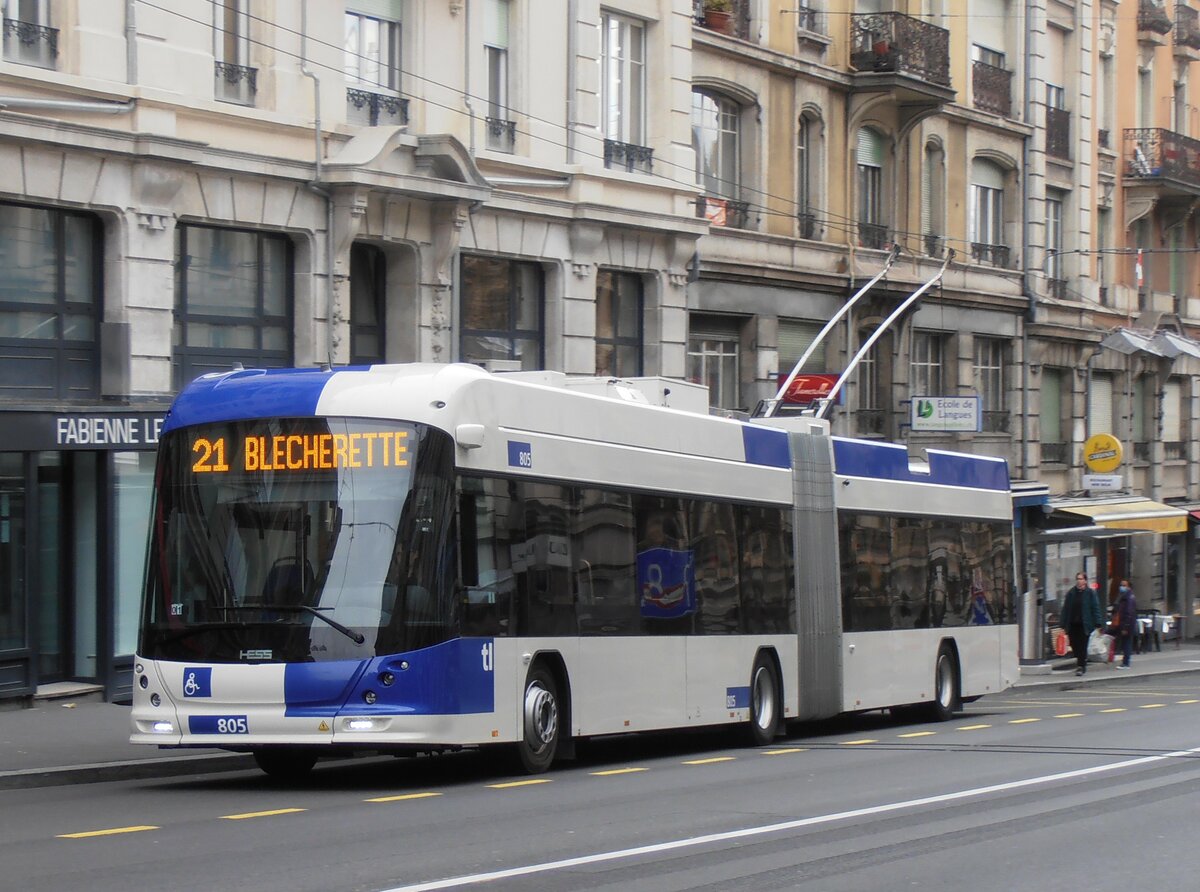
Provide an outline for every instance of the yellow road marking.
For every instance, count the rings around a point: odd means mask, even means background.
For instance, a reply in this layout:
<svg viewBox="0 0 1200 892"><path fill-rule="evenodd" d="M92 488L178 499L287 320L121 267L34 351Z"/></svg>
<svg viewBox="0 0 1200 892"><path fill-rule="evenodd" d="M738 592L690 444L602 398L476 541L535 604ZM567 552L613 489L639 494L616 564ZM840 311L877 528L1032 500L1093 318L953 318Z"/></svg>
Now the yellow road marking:
<svg viewBox="0 0 1200 892"><path fill-rule="evenodd" d="M808 751L806 748L784 748L786 749L781 749L765 751L761 754L768 755L778 755L795 753Z"/></svg>
<svg viewBox="0 0 1200 892"><path fill-rule="evenodd" d="M878 739L860 739L856 740L841 741L841 745L852 746L877 743Z"/></svg>
<svg viewBox="0 0 1200 892"><path fill-rule="evenodd" d="M414 793L397 795L366 799L365 802L383 803L399 801L413 800L441 796L442 794L438 792L421 792L419 793Z"/></svg>
<svg viewBox="0 0 1200 892"><path fill-rule="evenodd" d="M647 771L648 769L644 767L625 767L627 768L614 769L592 772L590 773L594 776L612 776Z"/></svg>
<svg viewBox="0 0 1200 892"><path fill-rule="evenodd" d="M1177 701L1177 703L1182 704L1194 704L1200 702L1200 700L1192 699L1187 699L1183 700Z"/></svg>
<svg viewBox="0 0 1200 892"><path fill-rule="evenodd" d="M989 724L977 724L975 725L962 726L957 728L958 731L967 731L983 729L993 727Z"/></svg>
<svg viewBox="0 0 1200 892"><path fill-rule="evenodd" d="M721 762L734 761L736 757L725 756L727 757L717 757L704 759L684 761L682 764L691 765L699 765L717 763Z"/></svg>
<svg viewBox="0 0 1200 892"><path fill-rule="evenodd" d="M922 731L918 732L913 732L897 735L901 738L915 738L936 735L937 732L929 731Z"/></svg>
<svg viewBox="0 0 1200 892"><path fill-rule="evenodd" d="M1121 707L1119 708L1109 708L1100 710L1101 713L1117 713L1127 711L1126 708Z"/></svg>
<svg viewBox="0 0 1200 892"><path fill-rule="evenodd" d="M1021 718L1023 719L1010 720L1009 723L1012 724L1021 724L1037 722L1042 719L1036 718Z"/></svg>
<svg viewBox="0 0 1200 892"><path fill-rule="evenodd" d="M160 826L148 825L134 826L65 834L58 835L57 838L78 839L155 830L160 829Z"/></svg>
<svg viewBox="0 0 1200 892"><path fill-rule="evenodd" d="M504 789L541 784L550 783L551 779L542 778L517 781L486 785L494 789Z"/></svg>
<svg viewBox="0 0 1200 892"><path fill-rule="evenodd" d="M221 819L232 820L238 820L297 813L308 810L303 808L286 808L267 811L220 816Z"/></svg>
<svg viewBox="0 0 1200 892"><path fill-rule="evenodd" d="M1157 703L1152 704L1144 704L1139 708L1145 709L1162 708L1167 704Z"/></svg>
<svg viewBox="0 0 1200 892"><path fill-rule="evenodd" d="M1053 717L1061 719L1081 717L1085 714L1076 712L1077 713L1070 713L1058 714Z"/></svg>

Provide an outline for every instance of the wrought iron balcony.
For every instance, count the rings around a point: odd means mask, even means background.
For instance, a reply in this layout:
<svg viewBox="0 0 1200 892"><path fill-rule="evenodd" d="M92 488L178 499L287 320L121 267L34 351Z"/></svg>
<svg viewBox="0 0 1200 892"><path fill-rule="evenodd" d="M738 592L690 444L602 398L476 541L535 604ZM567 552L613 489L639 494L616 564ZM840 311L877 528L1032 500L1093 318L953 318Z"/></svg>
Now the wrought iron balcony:
<svg viewBox="0 0 1200 892"><path fill-rule="evenodd" d="M1042 463L1063 464L1068 464L1070 448L1070 443L1041 443L1040 446Z"/></svg>
<svg viewBox="0 0 1200 892"><path fill-rule="evenodd" d="M623 169L630 172L652 173L653 157L653 150L647 147L625 143L614 140L606 139L604 143L604 163L606 168L615 169Z"/></svg>
<svg viewBox="0 0 1200 892"><path fill-rule="evenodd" d="M874 249L884 249L888 243L888 232L885 225L860 221L858 224L859 246Z"/></svg>
<svg viewBox="0 0 1200 892"><path fill-rule="evenodd" d="M1097 129L1097 143L1100 148L1108 149L1111 148L1110 141L1110 131L1106 129Z"/></svg>
<svg viewBox="0 0 1200 892"><path fill-rule="evenodd" d="M1200 11L1180 3L1175 6L1175 28L1174 43L1176 48L1185 47L1194 50L1200 50Z"/></svg>
<svg viewBox="0 0 1200 892"><path fill-rule="evenodd" d="M974 61L972 67L973 101L977 109L1009 117L1011 112L1011 84L1013 72L981 61Z"/></svg>
<svg viewBox="0 0 1200 892"><path fill-rule="evenodd" d="M926 233L923 237L923 244L926 255L931 257L940 258L944 256L945 245L942 236L931 233Z"/></svg>
<svg viewBox="0 0 1200 892"><path fill-rule="evenodd" d="M1124 174L1127 179L1173 183L1184 188L1180 190L1192 195L1200 191L1200 141L1175 132L1159 128L1133 128L1124 130Z"/></svg>
<svg viewBox="0 0 1200 892"><path fill-rule="evenodd" d="M215 95L218 100L253 106L255 100L257 81L257 69L218 61L215 65L215 76L216 80Z"/></svg>
<svg viewBox="0 0 1200 892"><path fill-rule="evenodd" d="M748 202L725 198L717 196L702 196L697 199L697 216L708 219L713 226L719 226L740 229L748 228L750 206Z"/></svg>
<svg viewBox="0 0 1200 892"><path fill-rule="evenodd" d="M1148 32L1161 35L1167 35L1173 30L1174 26L1166 9L1161 3L1154 0L1138 0L1137 21L1137 27L1139 32Z"/></svg>
<svg viewBox="0 0 1200 892"><path fill-rule="evenodd" d="M1068 283L1066 279L1052 277L1048 279L1048 293L1053 297L1062 300L1067 299L1068 293Z"/></svg>
<svg viewBox="0 0 1200 892"><path fill-rule="evenodd" d="M486 120L487 135L487 147L492 150L508 153L512 153L515 147L516 127L516 122L510 120L488 116Z"/></svg>
<svg viewBox="0 0 1200 892"><path fill-rule="evenodd" d="M804 212L797 214L799 238L806 239L815 239L817 236L817 222L815 214Z"/></svg>
<svg viewBox="0 0 1200 892"><path fill-rule="evenodd" d="M1178 441L1169 441L1164 443L1164 459L1176 461L1186 459L1186 443Z"/></svg>
<svg viewBox="0 0 1200 892"><path fill-rule="evenodd" d="M901 13L852 14L852 33L851 66L859 72L888 72L908 75L934 85L949 88L950 81L949 34L947 30Z"/></svg>
<svg viewBox="0 0 1200 892"><path fill-rule="evenodd" d="M347 88L348 123L375 126L382 124L408 125L408 100L403 97Z"/></svg>
<svg viewBox="0 0 1200 892"><path fill-rule="evenodd" d="M8 61L48 68L54 68L56 64L58 37L59 30L38 24L7 18L3 18L3 58Z"/></svg>
<svg viewBox="0 0 1200 892"><path fill-rule="evenodd" d="M996 268L1009 269L1011 250L1009 246L972 242L971 247L971 255L974 260L981 263L989 263Z"/></svg>
<svg viewBox="0 0 1200 892"><path fill-rule="evenodd" d="M1066 160L1070 160L1070 131L1071 113L1063 108L1047 107L1046 112L1046 153L1051 157Z"/></svg>
<svg viewBox="0 0 1200 892"><path fill-rule="evenodd" d="M706 0L693 0L693 21L698 25L712 31L748 41L750 34L750 8L751 0L730 0L727 10L721 10Z"/></svg>

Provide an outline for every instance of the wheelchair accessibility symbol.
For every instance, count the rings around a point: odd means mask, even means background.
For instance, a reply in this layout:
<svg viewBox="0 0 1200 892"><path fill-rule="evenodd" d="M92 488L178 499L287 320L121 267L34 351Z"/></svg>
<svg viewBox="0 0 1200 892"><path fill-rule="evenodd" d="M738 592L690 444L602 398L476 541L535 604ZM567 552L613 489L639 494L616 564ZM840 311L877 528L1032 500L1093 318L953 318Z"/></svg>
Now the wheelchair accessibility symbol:
<svg viewBox="0 0 1200 892"><path fill-rule="evenodd" d="M211 667L188 667L184 669L183 680L183 694L185 698L211 698Z"/></svg>

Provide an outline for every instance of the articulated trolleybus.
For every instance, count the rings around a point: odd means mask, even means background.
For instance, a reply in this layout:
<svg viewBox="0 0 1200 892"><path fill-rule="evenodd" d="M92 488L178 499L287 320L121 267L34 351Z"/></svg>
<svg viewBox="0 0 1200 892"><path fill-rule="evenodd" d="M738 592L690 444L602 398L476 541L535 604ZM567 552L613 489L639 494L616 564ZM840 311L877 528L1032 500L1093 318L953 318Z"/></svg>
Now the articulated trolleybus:
<svg viewBox="0 0 1200 892"><path fill-rule="evenodd" d="M410 753L506 744L528 772L543 771L589 736L741 723L753 744L767 744L788 721L910 704L944 720L964 701L1007 688L1017 672L1011 497L1005 461L933 451L915 465L901 446L830 437L826 421L810 418L729 419L663 406L663 379L615 382L543 372L493 373L465 364L415 364L339 370L241 370L203 376L183 391L167 416L159 449L143 615L135 673L132 742L171 747L219 747L252 753L267 773L298 776L332 750Z"/></svg>

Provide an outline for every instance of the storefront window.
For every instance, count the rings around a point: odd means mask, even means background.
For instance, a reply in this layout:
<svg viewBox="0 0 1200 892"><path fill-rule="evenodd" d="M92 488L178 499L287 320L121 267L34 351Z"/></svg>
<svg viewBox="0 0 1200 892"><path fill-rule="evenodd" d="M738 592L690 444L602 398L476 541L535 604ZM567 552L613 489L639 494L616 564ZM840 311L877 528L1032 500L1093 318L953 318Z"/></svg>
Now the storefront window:
<svg viewBox="0 0 1200 892"><path fill-rule="evenodd" d="M148 532L155 458L154 452L118 452L113 455L116 524L115 537L115 626L114 655L132 655L136 649L140 607Z"/></svg>
<svg viewBox="0 0 1200 892"><path fill-rule="evenodd" d="M26 643L25 594L25 532L24 527L25 487L23 455L15 453L0 453L0 649L23 647Z"/></svg>

